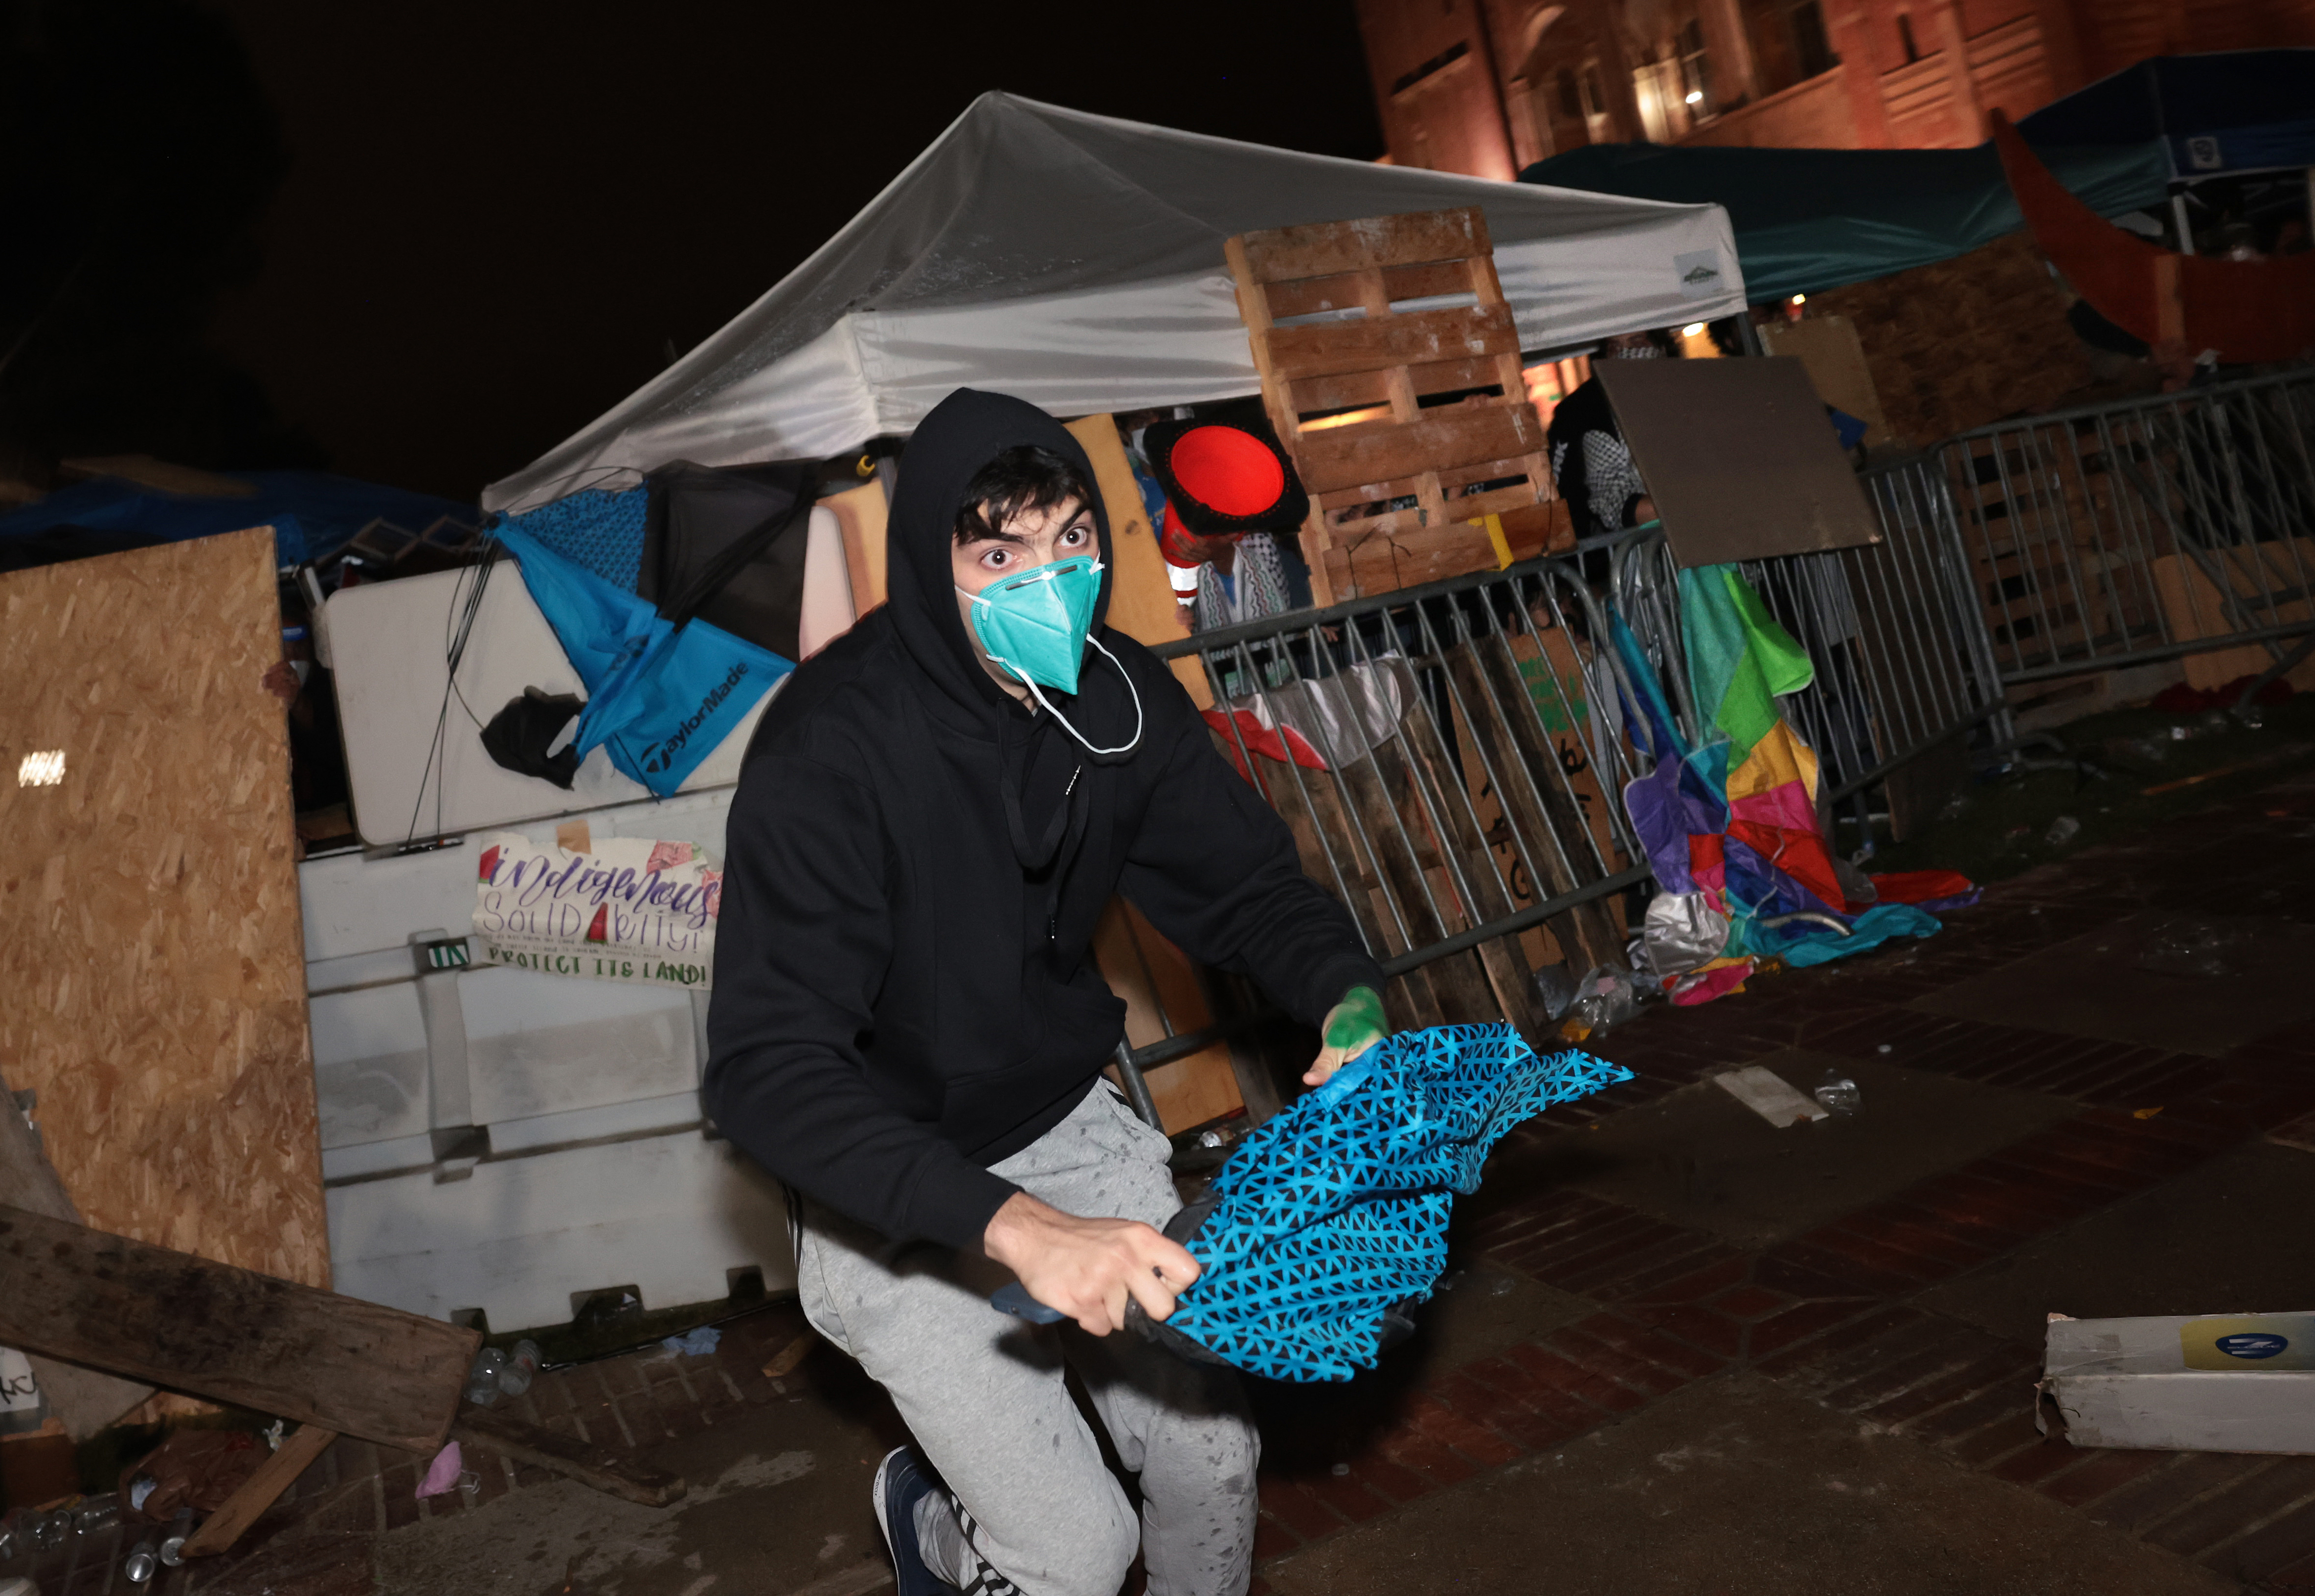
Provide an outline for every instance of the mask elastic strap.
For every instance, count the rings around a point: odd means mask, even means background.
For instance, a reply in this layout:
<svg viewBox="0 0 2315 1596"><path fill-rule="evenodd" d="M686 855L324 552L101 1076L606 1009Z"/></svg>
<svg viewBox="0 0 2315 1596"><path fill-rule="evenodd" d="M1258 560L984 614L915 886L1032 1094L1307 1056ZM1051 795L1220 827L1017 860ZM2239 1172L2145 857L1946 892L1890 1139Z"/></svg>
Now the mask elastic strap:
<svg viewBox="0 0 2315 1596"><path fill-rule="evenodd" d="M1016 669L1015 673L1042 708L1091 754L1097 758L1124 754L1137 747L1144 728L1143 710L1131 677L1096 637L1088 633L1087 641L1108 659L1124 678L1134 705L1137 721L1135 732L1126 744L1108 749L1095 748L1044 698L1036 683ZM998 661L1011 669L1009 662Z"/></svg>

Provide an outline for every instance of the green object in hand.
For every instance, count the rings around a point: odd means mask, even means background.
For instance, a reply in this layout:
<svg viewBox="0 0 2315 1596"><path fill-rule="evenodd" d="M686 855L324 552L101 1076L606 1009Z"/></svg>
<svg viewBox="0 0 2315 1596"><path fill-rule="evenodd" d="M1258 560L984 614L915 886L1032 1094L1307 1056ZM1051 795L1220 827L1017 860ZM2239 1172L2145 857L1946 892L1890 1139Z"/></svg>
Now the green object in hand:
<svg viewBox="0 0 2315 1596"><path fill-rule="evenodd" d="M1341 1048L1353 1055L1388 1033L1380 995L1370 987L1360 986L1348 992L1328 1015L1322 1041L1327 1048Z"/></svg>

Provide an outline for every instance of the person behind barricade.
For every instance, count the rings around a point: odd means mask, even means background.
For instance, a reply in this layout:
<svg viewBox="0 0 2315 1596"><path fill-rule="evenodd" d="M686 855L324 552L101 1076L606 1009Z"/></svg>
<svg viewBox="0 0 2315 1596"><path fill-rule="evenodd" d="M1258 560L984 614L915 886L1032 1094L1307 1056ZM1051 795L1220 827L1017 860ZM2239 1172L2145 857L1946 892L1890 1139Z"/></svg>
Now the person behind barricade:
<svg viewBox="0 0 2315 1596"><path fill-rule="evenodd" d="M1346 910L1302 872L1287 826L1222 759L1196 709L1163 664L1104 622L1110 532L1085 453L1046 413L1010 397L959 389L932 412L909 443L890 519L890 600L799 669L754 733L731 810L703 1103L717 1127L794 1193L799 1297L810 1322L887 1388L915 1441L883 1459L874 1496L904 1596L952 1592L1113 1596L1140 1547L1152 1596L1226 1596L1249 1581L1258 1441L1232 1376L1120 1334L1130 1301L1163 1321L1200 1266L1158 1228L1178 1210L1166 1135L1138 1119L1100 1072L1121 1041L1123 1012L1089 958L1095 920L1121 891L1193 958L1253 976L1286 1011L1319 1024L1325 1046L1305 1079L1316 1085L1383 1034L1380 974ZM1139 1476L1140 1524L1062 1380L1074 1365L1122 1464ZM1041 1330L997 1310L989 1296L1014 1280L1075 1325Z"/></svg>
<svg viewBox="0 0 2315 1596"><path fill-rule="evenodd" d="M1557 405L1547 431L1549 463L1560 496L1567 501L1574 527L1579 537L1615 532L1655 519L1654 504L1624 439L1597 372ZM1677 358L1680 344L1667 329L1619 334L1605 340L1594 359Z"/></svg>
<svg viewBox="0 0 2315 1596"><path fill-rule="evenodd" d="M1269 618L1311 606L1310 579L1295 537L1310 503L1286 454L1255 402L1220 406L1195 419L1159 419L1135 431L1132 450L1169 579L1192 631L1200 632Z"/></svg>

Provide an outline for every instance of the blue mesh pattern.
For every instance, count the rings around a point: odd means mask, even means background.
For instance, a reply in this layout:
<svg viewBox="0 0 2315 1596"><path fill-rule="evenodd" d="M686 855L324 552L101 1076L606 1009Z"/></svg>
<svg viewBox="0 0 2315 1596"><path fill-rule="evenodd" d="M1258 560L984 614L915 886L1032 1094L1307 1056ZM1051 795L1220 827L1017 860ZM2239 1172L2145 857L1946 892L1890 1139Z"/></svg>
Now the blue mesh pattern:
<svg viewBox="0 0 2315 1596"><path fill-rule="evenodd" d="M587 489L520 514L505 518L499 525L530 535L551 550L631 593L637 590L645 535L648 488L640 486L622 492Z"/></svg>
<svg viewBox="0 0 2315 1596"><path fill-rule="evenodd" d="M1296 1381L1344 1380L1375 1364L1386 1308L1428 1298L1445 1263L1445 1232L1454 1194L1476 1191L1486 1154L1514 1126L1550 1106L1633 1077L1629 1070L1576 1051L1539 1058L1509 1024L1442 1027L1394 1034L1250 1134L1214 1180L1220 1202L1187 1246L1204 1271L1165 1323L1240 1369L1267 1378Z"/></svg>

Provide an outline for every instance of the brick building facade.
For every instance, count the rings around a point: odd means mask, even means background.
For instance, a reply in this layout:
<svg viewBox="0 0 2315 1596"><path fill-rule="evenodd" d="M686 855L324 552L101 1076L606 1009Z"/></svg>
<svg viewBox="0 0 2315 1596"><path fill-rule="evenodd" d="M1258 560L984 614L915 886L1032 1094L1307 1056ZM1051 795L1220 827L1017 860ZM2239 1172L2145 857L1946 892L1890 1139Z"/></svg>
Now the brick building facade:
<svg viewBox="0 0 2315 1596"><path fill-rule="evenodd" d="M1934 147L1974 145L1986 137L1986 112L1997 107L2013 118L2151 55L2315 43L2315 0L1359 0L1359 20L1391 161L1508 180L1530 163L1586 143L1639 141L1792 147Z"/></svg>

